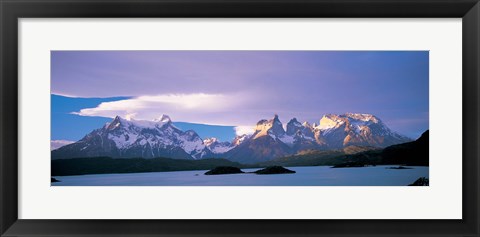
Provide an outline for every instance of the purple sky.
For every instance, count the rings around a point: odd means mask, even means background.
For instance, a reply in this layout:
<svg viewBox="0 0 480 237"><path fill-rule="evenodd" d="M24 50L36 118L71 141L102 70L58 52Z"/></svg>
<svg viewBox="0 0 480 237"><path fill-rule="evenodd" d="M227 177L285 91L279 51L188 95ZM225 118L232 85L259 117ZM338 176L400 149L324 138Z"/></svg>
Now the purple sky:
<svg viewBox="0 0 480 237"><path fill-rule="evenodd" d="M138 119L153 119L167 113L175 121L238 126L250 126L263 118L271 118L276 112L284 123L294 117L301 121L318 122L322 115L330 113L342 114L346 112L370 113L376 115L394 130L412 137L417 137L428 128L428 51L221 51L52 51L52 94L86 98L128 96L132 99L103 103L95 108L88 108L78 111L80 115L89 116L115 117L115 115L132 116Z"/></svg>

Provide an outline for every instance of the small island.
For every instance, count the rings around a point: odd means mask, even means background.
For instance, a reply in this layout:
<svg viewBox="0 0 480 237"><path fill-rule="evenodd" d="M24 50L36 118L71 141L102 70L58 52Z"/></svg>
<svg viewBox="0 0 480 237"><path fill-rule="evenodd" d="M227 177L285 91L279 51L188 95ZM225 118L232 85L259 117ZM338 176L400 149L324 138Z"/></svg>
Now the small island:
<svg viewBox="0 0 480 237"><path fill-rule="evenodd" d="M219 166L205 173L205 175L216 175L229 174L233 174L244 173L240 168L229 166Z"/></svg>
<svg viewBox="0 0 480 237"><path fill-rule="evenodd" d="M262 175L267 174L285 174L296 173L295 171L287 169L281 166L270 166L263 169L253 172L254 173Z"/></svg>
<svg viewBox="0 0 480 237"><path fill-rule="evenodd" d="M51 177L51 183L57 182L61 182L55 178Z"/></svg>

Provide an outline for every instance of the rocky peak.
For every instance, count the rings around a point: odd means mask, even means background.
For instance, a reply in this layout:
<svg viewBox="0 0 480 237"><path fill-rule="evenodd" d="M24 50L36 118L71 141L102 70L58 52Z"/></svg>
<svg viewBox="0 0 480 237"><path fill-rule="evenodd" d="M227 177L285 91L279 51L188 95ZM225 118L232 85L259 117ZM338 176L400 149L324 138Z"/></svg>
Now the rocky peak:
<svg viewBox="0 0 480 237"><path fill-rule="evenodd" d="M365 122L368 122L379 123L380 121L377 117L371 114L352 113L346 113L344 116L348 118Z"/></svg>
<svg viewBox="0 0 480 237"><path fill-rule="evenodd" d="M326 114L328 115L324 115L321 119L320 118L319 125L316 127L322 130L326 129L335 128L345 123L345 120L340 117L340 116L332 114Z"/></svg>
<svg viewBox="0 0 480 237"><path fill-rule="evenodd" d="M303 125L295 118L293 118L287 123L286 132L287 135L293 135L295 134L299 131L303 129Z"/></svg>
<svg viewBox="0 0 480 237"><path fill-rule="evenodd" d="M312 125L306 121L302 123L302 126L307 127L312 127Z"/></svg>
<svg viewBox="0 0 480 237"><path fill-rule="evenodd" d="M244 142L246 140L250 137L250 135L244 134L242 135L236 136L232 142L232 145L237 146Z"/></svg>
<svg viewBox="0 0 480 237"><path fill-rule="evenodd" d="M273 120L275 122L280 122L278 114L275 114Z"/></svg>
<svg viewBox="0 0 480 237"><path fill-rule="evenodd" d="M264 136L269 135L273 137L283 136L285 133L283 126L278 117L279 116L275 114L274 118L269 120L267 120L263 119L258 122L256 126L254 135L254 139Z"/></svg>
<svg viewBox="0 0 480 237"><path fill-rule="evenodd" d="M169 123L171 123L171 119L168 115L162 114L163 115L158 118L153 120L156 122Z"/></svg>
<svg viewBox="0 0 480 237"><path fill-rule="evenodd" d="M218 142L218 139L213 137L211 138L207 138L203 140L203 142L207 147L212 145Z"/></svg>
<svg viewBox="0 0 480 237"><path fill-rule="evenodd" d="M123 121L123 119L119 116L117 115L113 120L105 125L106 129L109 130L113 130L121 126Z"/></svg>

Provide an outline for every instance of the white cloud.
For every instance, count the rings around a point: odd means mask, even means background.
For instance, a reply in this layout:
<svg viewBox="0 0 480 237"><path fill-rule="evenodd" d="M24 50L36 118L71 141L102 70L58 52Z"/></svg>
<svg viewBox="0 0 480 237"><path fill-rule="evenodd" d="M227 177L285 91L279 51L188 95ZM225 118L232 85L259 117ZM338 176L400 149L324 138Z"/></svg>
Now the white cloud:
<svg viewBox="0 0 480 237"><path fill-rule="evenodd" d="M62 140L51 140L51 150L54 150L66 145L73 143L74 143L74 141Z"/></svg>
<svg viewBox="0 0 480 237"><path fill-rule="evenodd" d="M131 120L135 118L137 114L138 113L128 113L130 114L126 114L125 117L126 120Z"/></svg>
<svg viewBox="0 0 480 237"><path fill-rule="evenodd" d="M237 136L243 135L245 134L249 135L254 133L254 127L252 126L237 126L233 129L235 129L235 132Z"/></svg>
<svg viewBox="0 0 480 237"><path fill-rule="evenodd" d="M171 116L174 121L188 122L219 125L231 125L244 124L244 117L238 115L240 110L249 107L249 97L239 93L226 95L220 94L216 94L195 93L193 94L167 94L151 96L141 96L133 98L109 102L104 102L93 108L86 108L72 114L84 116L96 116L113 118L118 115L125 118L133 118L141 120L152 120L164 114Z"/></svg>

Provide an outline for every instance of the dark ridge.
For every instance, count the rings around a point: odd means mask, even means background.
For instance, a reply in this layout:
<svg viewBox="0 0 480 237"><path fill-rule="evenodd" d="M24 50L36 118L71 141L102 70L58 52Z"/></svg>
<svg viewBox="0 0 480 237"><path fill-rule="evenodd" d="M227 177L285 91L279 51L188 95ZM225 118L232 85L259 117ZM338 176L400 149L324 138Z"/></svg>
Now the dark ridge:
<svg viewBox="0 0 480 237"><path fill-rule="evenodd" d="M51 176L61 176L76 175L97 174L120 173L131 173L154 172L177 171L202 170L208 170L220 166L227 166L242 167L239 163L234 162L224 159L217 158L196 160L184 160L180 159L158 158L149 159L139 158L127 159L125 158L115 159L108 157L96 157L94 158L82 158L64 159L52 160L51 163L52 170Z"/></svg>
<svg viewBox="0 0 480 237"><path fill-rule="evenodd" d="M342 150L306 150L295 155L278 158L268 161L256 163L250 166L264 167L271 166L284 166L288 167L305 166L333 166L334 168L355 167L360 167L378 165L416 166L429 166L429 138L427 129L420 138L415 141L394 145L381 149L370 147L347 147Z"/></svg>

